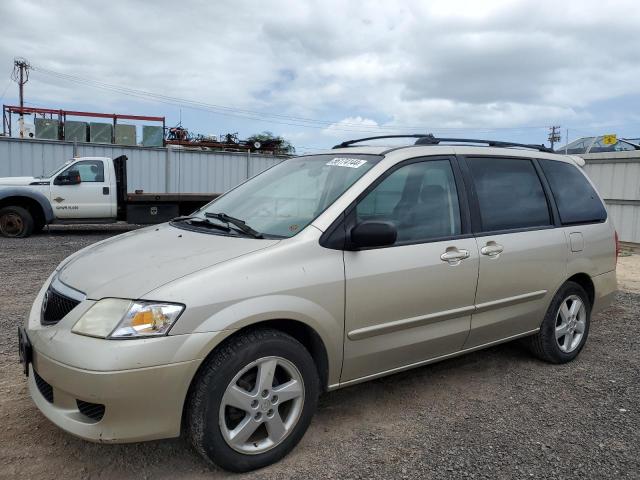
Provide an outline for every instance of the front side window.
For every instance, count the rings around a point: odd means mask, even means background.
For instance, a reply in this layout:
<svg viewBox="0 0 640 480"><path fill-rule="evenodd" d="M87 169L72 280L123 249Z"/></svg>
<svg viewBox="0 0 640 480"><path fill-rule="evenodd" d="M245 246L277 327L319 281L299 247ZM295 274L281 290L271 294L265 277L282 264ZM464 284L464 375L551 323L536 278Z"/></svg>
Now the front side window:
<svg viewBox="0 0 640 480"><path fill-rule="evenodd" d="M75 163L64 170L60 175L64 176L69 174L70 171L75 170L79 172L82 182L104 182L104 169L103 162L98 160L84 160Z"/></svg>
<svg viewBox="0 0 640 480"><path fill-rule="evenodd" d="M334 155L318 155L288 159L260 174L215 200L198 211L196 216L206 218L206 214L222 213L243 221L253 229L262 234L278 237L291 237L303 229L308 225L383 157L376 155L352 154L338 154Z"/></svg>
<svg viewBox="0 0 640 480"><path fill-rule="evenodd" d="M478 200L483 231L487 232L545 226L551 225L551 219L548 206L542 185L532 162L527 159L495 158L483 158L467 158Z"/></svg>
<svg viewBox="0 0 640 480"><path fill-rule="evenodd" d="M396 244L424 242L459 235L461 231L460 211L457 191L452 169L449 160L432 160L406 165L392 172L361 200L356 207L356 223L368 220L390 221L395 224L398 232Z"/></svg>
<svg viewBox="0 0 640 480"><path fill-rule="evenodd" d="M607 215L606 210L596 192L587 179L577 166L566 162L550 160L538 160L547 179L556 202L561 222L565 224L587 223L604 221Z"/></svg>

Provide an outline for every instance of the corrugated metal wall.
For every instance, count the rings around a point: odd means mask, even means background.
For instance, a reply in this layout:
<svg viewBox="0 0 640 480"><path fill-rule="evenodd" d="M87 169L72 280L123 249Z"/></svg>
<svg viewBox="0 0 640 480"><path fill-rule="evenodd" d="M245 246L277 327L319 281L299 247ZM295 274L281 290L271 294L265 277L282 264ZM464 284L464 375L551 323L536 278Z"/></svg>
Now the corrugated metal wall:
<svg viewBox="0 0 640 480"><path fill-rule="evenodd" d="M230 152L211 152L173 148L128 147L104 144L94 144L78 143L78 156L103 156L113 158L123 154L128 156L128 191L141 190L148 192L161 192L222 193L248 178L282 161L284 157ZM633 151L582 155L586 162L585 170L595 183L604 198L622 241L640 243L640 152ZM0 177L15 176L35 176L47 174L73 156L73 144L60 141L22 140L12 138L0 137Z"/></svg>
<svg viewBox="0 0 640 480"><path fill-rule="evenodd" d="M585 171L597 186L600 193L604 199L617 230L621 241L640 244L640 151L631 151L627 152L611 152L580 155L586 160Z"/></svg>
<svg viewBox="0 0 640 480"><path fill-rule="evenodd" d="M165 148L130 147L114 145L78 143L77 148L78 156L93 156L114 158L121 155L128 156L128 191L142 190L146 192L175 193L179 192L200 193L222 193L248 178L282 161L285 157L231 152L214 152L191 150L173 147ZM35 176L46 175L73 156L74 147L72 143L57 141L21 140L12 138L0 137L0 177L19 176Z"/></svg>

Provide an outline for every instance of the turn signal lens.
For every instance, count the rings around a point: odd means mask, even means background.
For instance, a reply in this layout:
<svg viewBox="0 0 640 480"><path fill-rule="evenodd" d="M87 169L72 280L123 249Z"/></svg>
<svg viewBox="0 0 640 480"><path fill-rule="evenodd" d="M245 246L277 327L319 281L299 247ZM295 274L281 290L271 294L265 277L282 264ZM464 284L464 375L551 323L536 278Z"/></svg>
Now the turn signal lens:
<svg viewBox="0 0 640 480"><path fill-rule="evenodd" d="M166 334L173 324L178 318L184 309L183 305L139 302L134 302L129 310L109 338L131 338L140 337L157 336Z"/></svg>

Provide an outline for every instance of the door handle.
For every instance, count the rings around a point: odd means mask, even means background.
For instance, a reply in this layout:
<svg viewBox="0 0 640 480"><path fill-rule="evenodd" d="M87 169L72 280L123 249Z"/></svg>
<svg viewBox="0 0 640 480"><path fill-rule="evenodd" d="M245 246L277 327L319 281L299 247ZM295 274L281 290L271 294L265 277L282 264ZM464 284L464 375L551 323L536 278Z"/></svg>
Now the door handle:
<svg viewBox="0 0 640 480"><path fill-rule="evenodd" d="M455 247L449 247L440 257L441 260L449 264L454 266L459 264L463 260L470 256L469 251L464 249L460 249L460 250Z"/></svg>
<svg viewBox="0 0 640 480"><path fill-rule="evenodd" d="M492 258L496 258L503 252L504 248L503 246L493 241L489 241L485 246L481 248L480 252L484 255L488 256Z"/></svg>

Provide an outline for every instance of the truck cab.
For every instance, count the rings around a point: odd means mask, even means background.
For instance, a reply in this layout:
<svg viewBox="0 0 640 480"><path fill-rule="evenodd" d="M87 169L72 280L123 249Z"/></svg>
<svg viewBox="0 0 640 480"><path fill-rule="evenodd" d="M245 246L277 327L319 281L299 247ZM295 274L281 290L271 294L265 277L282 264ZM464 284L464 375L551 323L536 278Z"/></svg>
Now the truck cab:
<svg viewBox="0 0 640 480"><path fill-rule="evenodd" d="M40 190L48 198L57 219L71 219L75 220L88 219L93 221L101 219L116 219L117 213L116 177L113 159L102 157L85 157L76 159L64 165L47 178L34 180L29 186Z"/></svg>
<svg viewBox="0 0 640 480"><path fill-rule="evenodd" d="M130 195L127 191L127 156L121 156L114 159L106 157L85 157L75 158L58 167L51 174L41 177L12 177L0 178L0 235L7 237L26 237L52 223L108 223L118 221L147 224L164 222L180 214L189 213L217 196L211 193L191 194L144 193L140 190Z"/></svg>

